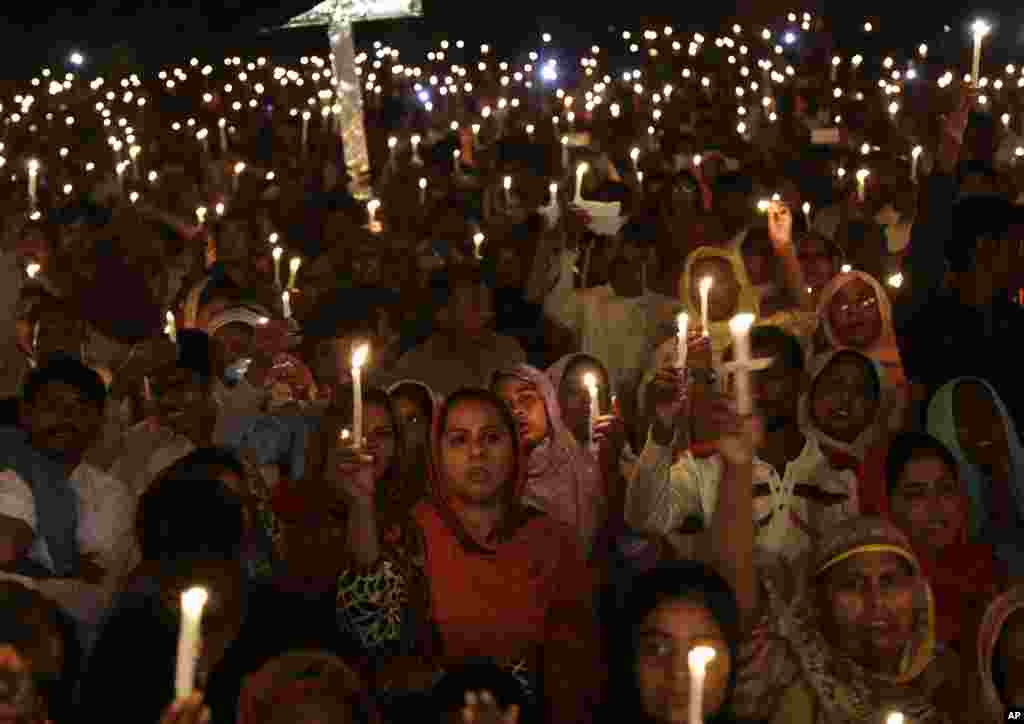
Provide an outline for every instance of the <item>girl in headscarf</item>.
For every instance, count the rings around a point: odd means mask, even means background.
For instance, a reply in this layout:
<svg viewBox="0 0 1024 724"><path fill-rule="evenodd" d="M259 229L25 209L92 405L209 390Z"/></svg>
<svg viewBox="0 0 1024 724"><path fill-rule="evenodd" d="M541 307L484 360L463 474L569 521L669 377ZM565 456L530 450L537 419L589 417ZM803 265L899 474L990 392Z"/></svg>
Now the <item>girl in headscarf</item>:
<svg viewBox="0 0 1024 724"><path fill-rule="evenodd" d="M984 605L1002 586L1007 572L995 560L992 546L967 542L967 514L969 503L961 481L959 464L945 446L933 437L920 433L903 433L892 439L886 464L887 493L882 511L907 534L935 596L937 641L961 652L961 633L968 628L966 617L972 607Z"/></svg>
<svg viewBox="0 0 1024 724"><path fill-rule="evenodd" d="M1016 586L990 603L981 624L977 642L977 652L981 681L981 706L985 724L1008 721L1007 710L1024 708L1024 669L1021 665L1024 653L1024 586Z"/></svg>
<svg viewBox="0 0 1024 724"><path fill-rule="evenodd" d="M901 429L910 396L895 333L891 301L883 286L873 277L859 270L837 275L820 294L817 313L828 348L833 349L853 348L878 362L885 371L884 382L886 389L892 391L893 405L888 423L891 430Z"/></svg>
<svg viewBox="0 0 1024 724"><path fill-rule="evenodd" d="M496 373L492 387L511 409L518 422L517 428L527 456L524 501L574 529L585 552L590 553L596 536L607 514L608 497L604 479L595 456L585 451L564 422L556 388L544 373L527 365L519 365Z"/></svg>
<svg viewBox="0 0 1024 724"><path fill-rule="evenodd" d="M439 409L432 436L431 496L415 506L401 543L393 545L374 536L373 487L366 478L364 462L354 474L350 465L336 476L360 514L348 518L353 563L342 572L338 582L338 607L341 620L371 652L398 649L409 656L376 659L383 665L376 673L379 689L427 689L437 668L484 656L519 674L532 692L543 691L543 705L550 721L578 721L594 710L600 678L597 673L596 629L590 605L593 584L572 529L522 503L527 468L520 452L517 422L503 402L489 391L466 389L454 393Z"/></svg>
<svg viewBox="0 0 1024 724"><path fill-rule="evenodd" d="M971 540L988 542L996 545L997 555L1009 564L1012 576L1024 572L1024 550L1019 541L1019 531L1024 515L1024 452L1013 421L999 395L990 384L978 378L963 377L953 380L938 390L928 408L927 421L928 431L952 452L960 466L960 473L970 500L969 530Z"/></svg>
<svg viewBox="0 0 1024 724"><path fill-rule="evenodd" d="M689 721L690 678L687 653L696 645L711 646L716 652L708 666L704 683L702 721L719 724L737 721L732 713L732 696L735 689L741 639L740 615L735 596L727 582L711 567L691 560L661 565L635 577L622 590L614 609L605 621L609 645L610 677L609 722L627 718L642 724L684 724Z"/></svg>
<svg viewBox="0 0 1024 724"><path fill-rule="evenodd" d="M388 387L388 392L399 420L400 429L410 461L410 471L417 475L426 476L429 459L429 440L437 405L437 401L431 389L426 384L413 380L402 380Z"/></svg>

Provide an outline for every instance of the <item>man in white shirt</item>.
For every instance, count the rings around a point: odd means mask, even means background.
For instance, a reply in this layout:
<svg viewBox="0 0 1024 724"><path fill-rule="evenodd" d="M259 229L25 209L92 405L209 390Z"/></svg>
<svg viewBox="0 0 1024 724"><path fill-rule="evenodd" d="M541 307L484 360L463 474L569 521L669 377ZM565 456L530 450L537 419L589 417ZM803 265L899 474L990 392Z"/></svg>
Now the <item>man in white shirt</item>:
<svg viewBox="0 0 1024 724"><path fill-rule="evenodd" d="M751 373L751 390L757 412L763 419L764 439L754 463L754 502L758 549L796 561L810 549L816 537L839 521L858 512L857 483L851 471L835 469L814 439L803 434L798 421L799 401L805 379L802 350L796 339L776 327L757 327L750 334L754 358L773 358L769 368ZM682 375L674 369L661 370L651 391L655 420L627 494L626 517L631 526L641 531L664 535L695 525L707 528L715 511L724 462L717 453L701 458L689 450L676 462L672 453L676 431L689 412Z"/></svg>

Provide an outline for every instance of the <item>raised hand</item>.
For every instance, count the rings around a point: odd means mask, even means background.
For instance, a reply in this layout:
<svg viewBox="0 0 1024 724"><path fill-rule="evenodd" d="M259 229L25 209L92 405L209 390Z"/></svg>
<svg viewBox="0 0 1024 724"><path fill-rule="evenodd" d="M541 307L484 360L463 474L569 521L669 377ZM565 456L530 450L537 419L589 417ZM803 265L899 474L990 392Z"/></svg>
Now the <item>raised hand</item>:
<svg viewBox="0 0 1024 724"><path fill-rule="evenodd" d="M208 724L211 719L211 713L208 707L203 706L203 697L198 691L188 697L175 702L166 709L159 724Z"/></svg>
<svg viewBox="0 0 1024 724"><path fill-rule="evenodd" d="M465 705L461 711L463 724L518 724L519 706L511 705L503 712L491 693L487 691L477 692L470 691L465 693Z"/></svg>
<svg viewBox="0 0 1024 724"><path fill-rule="evenodd" d="M727 465L738 468L752 464L758 448L762 444L763 436L760 419L755 416L740 416L737 411L735 400L725 397L715 400L711 408L712 425L717 432L717 450Z"/></svg>
<svg viewBox="0 0 1024 724"><path fill-rule="evenodd" d="M351 441L342 441L332 451L327 473L328 482L332 489L350 503L372 505L374 499L376 483L374 479L374 457L367 453L365 448L355 448Z"/></svg>
<svg viewBox="0 0 1024 724"><path fill-rule="evenodd" d="M773 245L776 250L788 248L792 245L792 237L793 219L791 211L785 203L778 201L774 201L769 204L768 212L769 232Z"/></svg>

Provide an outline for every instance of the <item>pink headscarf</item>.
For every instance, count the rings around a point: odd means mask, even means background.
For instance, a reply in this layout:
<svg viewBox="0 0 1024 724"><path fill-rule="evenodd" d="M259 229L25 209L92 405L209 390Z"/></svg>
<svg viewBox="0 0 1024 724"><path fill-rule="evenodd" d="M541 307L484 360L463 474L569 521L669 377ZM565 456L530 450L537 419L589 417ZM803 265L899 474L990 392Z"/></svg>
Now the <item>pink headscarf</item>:
<svg viewBox="0 0 1024 724"><path fill-rule="evenodd" d="M575 529L584 550L589 554L596 534L602 523L602 512L606 506L600 471L594 459L580 445L563 421L556 388L545 373L528 365L517 365L496 373L495 381L505 377L514 377L535 386L543 398L547 414L548 432L546 438L529 453L524 500Z"/></svg>

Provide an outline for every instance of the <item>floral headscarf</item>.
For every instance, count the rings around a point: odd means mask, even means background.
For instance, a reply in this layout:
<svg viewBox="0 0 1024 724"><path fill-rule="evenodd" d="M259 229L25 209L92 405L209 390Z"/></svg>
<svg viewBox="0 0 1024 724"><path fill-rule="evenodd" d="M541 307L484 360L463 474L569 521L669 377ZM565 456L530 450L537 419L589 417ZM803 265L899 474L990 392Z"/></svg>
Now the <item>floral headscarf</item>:
<svg viewBox="0 0 1024 724"><path fill-rule="evenodd" d="M980 670L982 706L989 722L1006 721L1006 705L1003 701L995 677L995 659L998 643L1004 627L1010 616L1024 608L1024 586L1015 586L991 602L980 625L977 643L977 653Z"/></svg>
<svg viewBox="0 0 1024 724"><path fill-rule="evenodd" d="M544 441L530 451L527 463L525 494L524 499L555 518L573 527L576 531L584 551L589 553L593 539L601 523L600 517L604 502L602 498L600 472L593 458L584 451L563 421L557 391L547 375L533 367L523 364L496 373L494 383L504 377L514 377L535 386L544 401L548 422L548 434Z"/></svg>
<svg viewBox="0 0 1024 724"><path fill-rule="evenodd" d="M813 690L819 705L818 722L851 724L878 721L879 711L899 710L913 723L942 721L941 716L933 707L921 676L932 663L934 651L934 609L931 591L909 542L900 530L884 519L872 517L854 517L842 523L819 543L806 587L785 616L780 629L798 658L802 680ZM824 635L826 613L820 609L819 577L834 565L855 555L873 552L893 553L909 563L918 582L915 604L914 631L901 660L898 674L891 676L870 671L835 649Z"/></svg>

